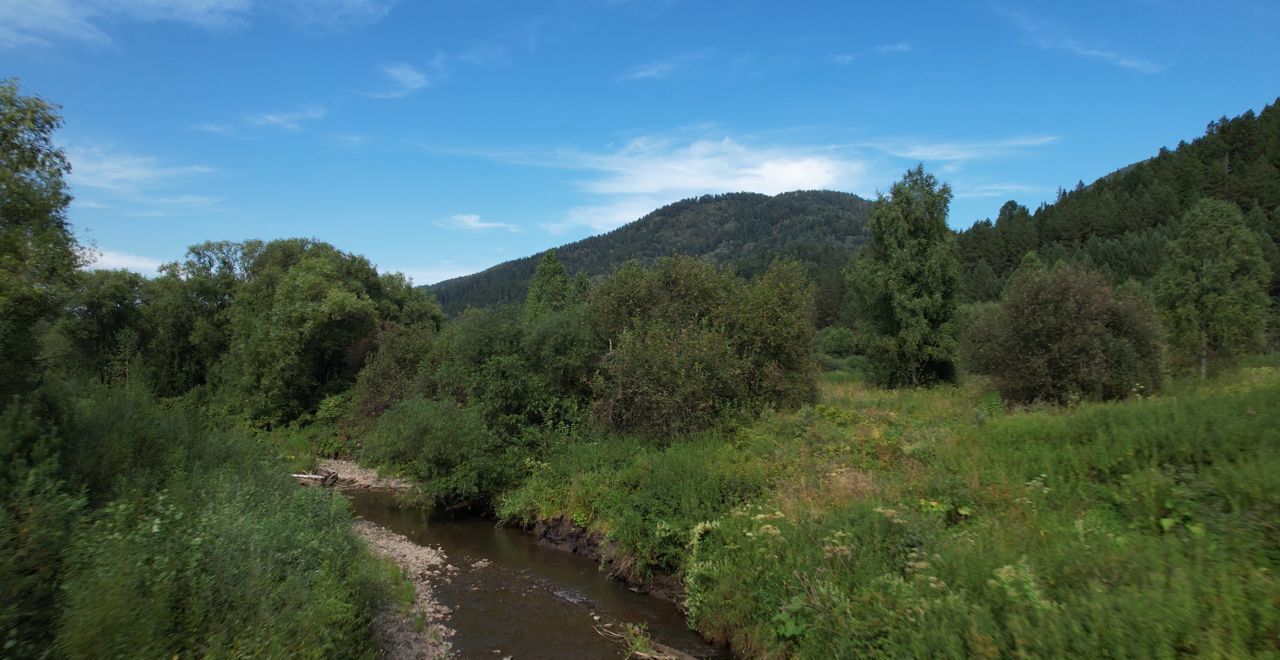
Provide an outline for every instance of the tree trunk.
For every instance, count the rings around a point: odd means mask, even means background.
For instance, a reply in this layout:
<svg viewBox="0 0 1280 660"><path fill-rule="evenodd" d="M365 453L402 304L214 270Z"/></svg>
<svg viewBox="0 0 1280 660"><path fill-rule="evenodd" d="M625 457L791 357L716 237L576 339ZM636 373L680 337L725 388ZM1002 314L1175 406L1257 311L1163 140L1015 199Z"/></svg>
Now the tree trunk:
<svg viewBox="0 0 1280 660"><path fill-rule="evenodd" d="M1200 377L1202 381L1206 379L1207 373L1207 353L1201 352L1199 357Z"/></svg>

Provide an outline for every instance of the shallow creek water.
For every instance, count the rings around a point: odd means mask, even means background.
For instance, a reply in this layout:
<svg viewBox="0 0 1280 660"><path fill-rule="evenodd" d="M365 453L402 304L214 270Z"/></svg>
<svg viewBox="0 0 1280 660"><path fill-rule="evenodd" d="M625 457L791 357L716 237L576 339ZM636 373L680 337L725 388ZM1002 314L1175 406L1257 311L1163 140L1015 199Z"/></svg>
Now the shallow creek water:
<svg viewBox="0 0 1280 660"><path fill-rule="evenodd" d="M356 515L400 534L419 544L442 547L450 563L460 569L448 582L435 586L436 599L453 610L445 625L457 632L450 640L459 658L619 658L621 646L597 633L594 627L610 625L606 630L619 630L623 623L644 624L653 640L698 657L718 657L722 653L689 630L682 614L673 603L630 591L624 584L599 572L595 561L561 550L542 546L531 535L476 517L456 518L433 516L422 509L398 506L394 493L375 490L348 490Z"/></svg>

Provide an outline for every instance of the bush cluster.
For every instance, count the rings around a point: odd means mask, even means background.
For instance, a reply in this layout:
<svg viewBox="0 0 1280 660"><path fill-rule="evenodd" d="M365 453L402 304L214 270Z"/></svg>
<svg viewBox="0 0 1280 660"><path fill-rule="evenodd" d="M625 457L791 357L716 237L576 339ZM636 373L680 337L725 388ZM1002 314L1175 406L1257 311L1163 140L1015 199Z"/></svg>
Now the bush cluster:
<svg viewBox="0 0 1280 660"><path fill-rule="evenodd" d="M1134 393L1151 392L1160 386L1162 362L1161 329L1155 308L1133 289L1115 290L1101 277L1070 265L1049 270L1031 269L1019 271L1000 302L986 305L976 312L962 342L967 367L976 373L990 375L1005 398L1012 401L1065 403L1085 399L1121 399Z"/></svg>

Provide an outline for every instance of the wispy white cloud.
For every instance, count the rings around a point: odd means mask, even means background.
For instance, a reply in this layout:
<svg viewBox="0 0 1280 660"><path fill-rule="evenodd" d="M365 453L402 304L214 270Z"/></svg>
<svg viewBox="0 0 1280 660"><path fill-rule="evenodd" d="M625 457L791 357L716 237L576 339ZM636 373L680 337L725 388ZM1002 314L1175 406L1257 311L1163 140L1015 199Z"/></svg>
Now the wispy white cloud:
<svg viewBox="0 0 1280 660"><path fill-rule="evenodd" d="M161 216L209 209L217 206L221 200L213 196L189 192L185 189L195 180L215 172L214 168L204 165L178 165L165 163L156 157L136 154L100 145L78 145L68 148L68 156L73 168L68 177L73 193L89 192L94 199L75 203L73 208L81 210L126 209L125 214L133 216Z"/></svg>
<svg viewBox="0 0 1280 660"><path fill-rule="evenodd" d="M898 177L904 162L927 161L932 168L955 172L973 160L1013 156L1058 142L1056 136L1034 135L982 141L929 141L898 139L841 144L803 144L802 132L771 131L772 141L759 135L730 136L723 126L704 124L666 133L639 136L597 152L578 149L543 150L448 150L443 153L485 158L515 165L563 169L577 174L576 186L586 195L583 200L541 226L554 233L586 228L594 232L608 231L637 219L665 204L698 195L744 191L770 194L803 189L834 189L869 196ZM1026 185L989 183L957 187L958 196L973 197L1005 195L1039 191Z"/></svg>
<svg viewBox="0 0 1280 660"><path fill-rule="evenodd" d="M510 63L510 55L508 49L503 45L487 42L483 42L474 45L466 50L456 55L454 59L464 64L481 67L497 67L504 66Z"/></svg>
<svg viewBox="0 0 1280 660"><path fill-rule="evenodd" d="M224 122L203 122L191 126L192 129L217 135L228 137L240 138L245 137L242 132L236 125Z"/></svg>
<svg viewBox="0 0 1280 660"><path fill-rule="evenodd" d="M632 195L610 202L592 205L577 206L569 209L559 221L544 224L544 228L553 233L560 233L576 228L588 228L594 233L606 232L638 219L673 200L649 195Z"/></svg>
<svg viewBox="0 0 1280 660"><path fill-rule="evenodd" d="M332 146L352 149L364 146L371 142L371 138L367 135L355 133L332 133L323 137L324 142Z"/></svg>
<svg viewBox="0 0 1280 660"><path fill-rule="evenodd" d="M1045 187L1013 183L1000 183L970 184L958 182L953 185L954 197L959 198L998 198L1009 199L1019 195L1026 195L1036 193L1045 192Z"/></svg>
<svg viewBox="0 0 1280 660"><path fill-rule="evenodd" d="M384 18L399 0L272 0L277 8L293 21L311 30L327 32L340 32L368 26L378 22ZM271 4L264 1L264 6Z"/></svg>
<svg viewBox="0 0 1280 660"><path fill-rule="evenodd" d="M1055 144L1060 139L1056 136L1034 135L986 141L960 142L927 142L903 140L890 140L861 143L855 146L874 148L899 158L924 161L966 161L1006 155L1021 150Z"/></svg>
<svg viewBox="0 0 1280 660"><path fill-rule="evenodd" d="M118 193L136 193L158 184L214 172L213 168L201 165L163 165L157 158L118 151L100 146L68 148L68 156L73 166L72 173L67 177L73 186L80 186Z"/></svg>
<svg viewBox="0 0 1280 660"><path fill-rule="evenodd" d="M113 22L125 21L181 23L209 30L235 29L248 24L254 15L263 11L276 13L305 28L330 32L363 27L382 19L395 4L395 0L0 0L0 48L47 47L66 42L95 46L109 45L112 41L107 28Z"/></svg>
<svg viewBox="0 0 1280 660"><path fill-rule="evenodd" d="M244 114L238 119L230 121L204 122L194 124L189 127L194 130L224 137L247 140L261 138L267 132L274 130L282 130L292 132L302 131L308 123L315 122L327 116L328 112L326 107L313 104L304 104L293 110L251 113Z"/></svg>
<svg viewBox="0 0 1280 660"><path fill-rule="evenodd" d="M866 57L872 55L877 55L884 56L909 52L913 50L913 46L906 42L897 42L895 43L878 45L855 52L849 53L839 53L831 56L831 60L838 64L845 65Z"/></svg>
<svg viewBox="0 0 1280 660"><path fill-rule="evenodd" d="M147 275L155 274L165 261L149 257L111 250L96 250L90 254L91 260L86 267L92 270L105 270L124 269Z"/></svg>
<svg viewBox="0 0 1280 660"><path fill-rule="evenodd" d="M1062 27L1050 21L1016 11L1004 12L1021 30L1025 39L1034 46L1046 50L1066 52L1080 57L1097 60L1140 73L1153 74L1163 70L1163 66L1144 59L1135 57L1083 42L1071 35Z"/></svg>
<svg viewBox="0 0 1280 660"><path fill-rule="evenodd" d="M514 232L518 232L520 228L516 225L508 223L485 221L477 214L455 214L448 220L447 226L476 231L495 229L502 229Z"/></svg>
<svg viewBox="0 0 1280 660"><path fill-rule="evenodd" d="M287 111L250 114L245 117L245 123L250 126L258 127L277 128L293 131L301 130L305 123L321 119L327 115L327 110L324 106L312 105L304 105L295 110Z"/></svg>
<svg viewBox="0 0 1280 660"><path fill-rule="evenodd" d="M732 138L700 139L685 143L658 137L640 137L632 140L613 153L569 155L568 162L579 168L596 171L600 176L582 184L589 192L610 195L622 194L697 193L705 191L752 191L770 194L799 188L828 186L863 175L863 165L812 149L752 147Z"/></svg>
<svg viewBox="0 0 1280 660"><path fill-rule="evenodd" d="M690 65L707 57L707 51L701 51L681 54L640 64L629 69L620 76L620 80L631 81L654 80L670 78L687 70Z"/></svg>
<svg viewBox="0 0 1280 660"><path fill-rule="evenodd" d="M420 89L428 86L431 81L426 74L409 64L401 62L383 63L377 68L389 84L388 88L379 91L359 93L373 98L386 99L396 99L405 97ZM438 55L433 62L433 68L438 71L443 67L443 59Z"/></svg>

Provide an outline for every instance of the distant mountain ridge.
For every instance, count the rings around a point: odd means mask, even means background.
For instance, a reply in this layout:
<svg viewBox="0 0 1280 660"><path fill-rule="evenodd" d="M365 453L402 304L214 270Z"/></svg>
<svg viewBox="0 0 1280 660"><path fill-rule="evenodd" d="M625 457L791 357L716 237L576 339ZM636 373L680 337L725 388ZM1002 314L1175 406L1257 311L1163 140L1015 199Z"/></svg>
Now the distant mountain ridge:
<svg viewBox="0 0 1280 660"><path fill-rule="evenodd" d="M848 258L867 238L867 223L873 203L853 194L832 191L793 191L772 196L755 193L731 193L690 198L663 207L615 230L554 248L570 274L580 272L592 277L603 275L631 260L647 262L675 254L689 255L734 268L747 277L765 269L778 257L793 257L803 262L817 282L820 309L828 297L838 308L844 286L835 275ZM541 253L497 265L480 273L454 278L424 288L435 295L447 313L457 314L469 306L484 307L522 301Z"/></svg>

